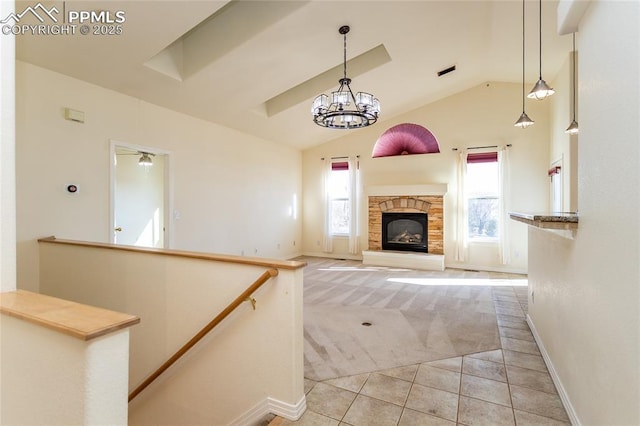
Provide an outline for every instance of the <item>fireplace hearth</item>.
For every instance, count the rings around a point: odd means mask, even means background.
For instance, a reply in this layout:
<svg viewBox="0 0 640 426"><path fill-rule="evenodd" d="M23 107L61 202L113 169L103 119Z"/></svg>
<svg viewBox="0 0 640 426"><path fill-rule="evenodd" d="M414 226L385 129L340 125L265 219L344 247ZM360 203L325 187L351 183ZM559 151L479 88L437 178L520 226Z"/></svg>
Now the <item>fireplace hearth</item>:
<svg viewBox="0 0 640 426"><path fill-rule="evenodd" d="M428 247L427 241L428 237L428 217L426 213L396 212L382 212L382 250L407 251L427 253Z"/></svg>

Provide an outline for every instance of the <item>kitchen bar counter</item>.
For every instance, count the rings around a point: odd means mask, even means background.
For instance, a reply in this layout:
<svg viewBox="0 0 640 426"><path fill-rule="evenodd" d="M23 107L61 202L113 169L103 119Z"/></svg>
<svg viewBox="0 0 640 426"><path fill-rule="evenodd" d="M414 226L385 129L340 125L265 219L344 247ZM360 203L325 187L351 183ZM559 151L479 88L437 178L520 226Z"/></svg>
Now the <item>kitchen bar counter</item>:
<svg viewBox="0 0 640 426"><path fill-rule="evenodd" d="M533 213L510 212L509 215L511 219L522 222L531 226L544 229L561 230L576 230L578 227L578 214L570 212Z"/></svg>

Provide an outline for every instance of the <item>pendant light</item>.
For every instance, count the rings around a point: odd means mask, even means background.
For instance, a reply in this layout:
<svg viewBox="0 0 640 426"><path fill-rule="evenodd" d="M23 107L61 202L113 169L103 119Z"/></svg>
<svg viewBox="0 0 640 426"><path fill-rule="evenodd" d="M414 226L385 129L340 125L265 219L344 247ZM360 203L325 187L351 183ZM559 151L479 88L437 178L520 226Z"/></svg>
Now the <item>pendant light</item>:
<svg viewBox="0 0 640 426"><path fill-rule="evenodd" d="M152 166L153 163L151 158L150 155L155 155L145 152L140 152L138 153L141 154L140 160L139 158L138 164L142 166Z"/></svg>
<svg viewBox="0 0 640 426"><path fill-rule="evenodd" d="M523 0L522 4L523 8L522 15L522 113L518 120L515 122L514 126L522 128L526 128L535 123L529 118L525 111L525 0Z"/></svg>
<svg viewBox="0 0 640 426"><path fill-rule="evenodd" d="M553 95L555 93L554 89L549 86L542 78L542 0L539 0L539 79L531 91L528 95L528 98L540 100L544 99L549 96Z"/></svg>
<svg viewBox="0 0 640 426"><path fill-rule="evenodd" d="M313 102L311 110L314 122L318 125L324 127L338 129L351 129L365 127L373 124L377 121L380 110L380 105L379 100L369 93L359 92L354 95L350 87L351 79L347 77L346 40L346 34L350 31L350 27L346 25L339 28L339 33L343 35L344 41L344 51L343 78L339 79L340 86L337 91L331 93L331 102L329 102L329 96L322 94L316 97Z"/></svg>
<svg viewBox="0 0 640 426"><path fill-rule="evenodd" d="M572 134L579 134L579 129L578 124L576 120L576 59L575 36L575 31L573 34L573 49L572 53L573 73L573 119L569 126L565 131L565 133Z"/></svg>

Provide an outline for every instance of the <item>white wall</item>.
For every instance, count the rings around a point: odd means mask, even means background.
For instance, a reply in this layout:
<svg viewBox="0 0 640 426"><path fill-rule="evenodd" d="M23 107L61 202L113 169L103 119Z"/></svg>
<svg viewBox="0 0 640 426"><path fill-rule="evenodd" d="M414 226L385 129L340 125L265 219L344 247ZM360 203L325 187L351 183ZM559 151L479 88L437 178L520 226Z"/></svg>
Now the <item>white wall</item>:
<svg viewBox="0 0 640 426"><path fill-rule="evenodd" d="M1 35L0 40L0 108L2 112L0 116L0 291L7 291L16 290L16 211L15 188L16 183L15 174L15 74L14 69L15 47L15 37L11 35ZM14 11L14 1L0 1L0 16L7 16Z"/></svg>
<svg viewBox="0 0 640 426"><path fill-rule="evenodd" d="M548 180L547 176L549 152L549 103L545 101L527 101L527 113L537 124L525 130L512 126L522 111L521 84L491 82L478 86L394 118L382 121L369 128L350 132L343 137L303 152L304 185L304 253L322 255L318 241L322 241L321 157L360 155L363 186L378 185L401 185L445 183L450 186L445 198L445 253L447 266L527 272L527 241L526 230L508 221L511 244L511 264L504 266L500 264L497 246L480 245L471 247L466 264L454 263L453 256L455 244L456 154L452 149L476 146L513 144L510 149L511 171L510 181L511 189L509 210L524 211L545 211L548 207ZM419 124L430 130L439 142L441 153L371 159L371 155L376 139L387 129L404 121ZM346 240L334 240L334 257L348 257ZM363 212L362 247L367 247L368 239L366 230L367 200L363 199L361 206Z"/></svg>
<svg viewBox="0 0 640 426"><path fill-rule="evenodd" d="M2 406L0 412L0 422L4 425L57 425L61 426L85 424L104 425L126 425L128 410L126 402L128 378L129 329L125 329L87 341L23 320L2 314L2 356L3 360L2 377Z"/></svg>
<svg viewBox="0 0 640 426"><path fill-rule="evenodd" d="M175 211L180 215L172 224L174 248L231 254L285 258L295 255L301 241L300 220L289 215L295 194L301 200L301 155L298 151L163 108L78 80L18 61L16 78L17 168L17 208L18 280L20 288L38 291L38 269L37 238L52 235L62 238L108 242L111 225L109 221L109 139L172 151L172 179ZM85 112L85 124L63 120L63 110L67 107ZM77 195L69 195L64 188L70 183L77 183L81 189Z"/></svg>
<svg viewBox="0 0 640 426"><path fill-rule="evenodd" d="M529 304L529 315L569 400L577 422L586 425L640 425L640 271L637 263L640 258L640 224L637 217L640 207L640 123L638 119L640 111L640 39L639 35L640 3L633 1L619 2L593 1L581 21L577 41L579 48L579 107L580 139L578 177L579 226L574 240L565 239L543 231L531 230L530 265L529 284L536 297Z"/></svg>

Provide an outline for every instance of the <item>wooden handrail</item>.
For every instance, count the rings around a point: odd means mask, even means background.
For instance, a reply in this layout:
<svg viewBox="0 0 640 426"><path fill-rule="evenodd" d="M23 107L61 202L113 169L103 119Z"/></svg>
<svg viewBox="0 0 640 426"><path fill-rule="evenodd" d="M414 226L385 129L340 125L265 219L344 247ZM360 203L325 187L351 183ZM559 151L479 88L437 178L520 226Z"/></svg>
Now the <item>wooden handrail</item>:
<svg viewBox="0 0 640 426"><path fill-rule="evenodd" d="M262 274L257 280L232 302L219 314L183 346L161 366L146 379L135 389L128 395L128 401L130 402L181 357L217 325L223 320L241 304L248 299L253 300L249 297L269 279L278 275L278 269L269 269Z"/></svg>
<svg viewBox="0 0 640 426"><path fill-rule="evenodd" d="M300 269L306 266L306 262L291 260L283 260L264 258L239 256L199 252L186 251L170 249L142 247L105 243L59 239L54 236L38 239L38 243L44 243L66 245L72 246L133 252L141 254L151 254L155 255L179 257L212 261L264 267L282 270L293 270Z"/></svg>

